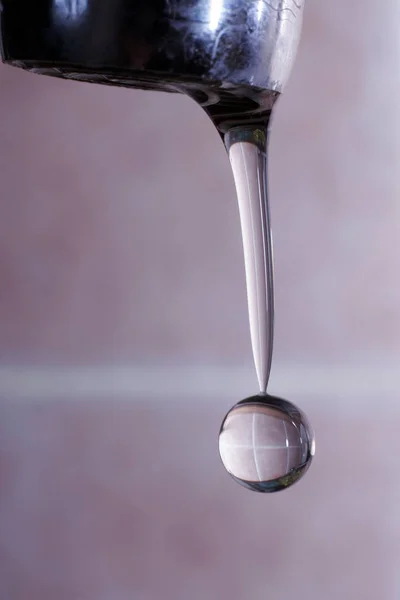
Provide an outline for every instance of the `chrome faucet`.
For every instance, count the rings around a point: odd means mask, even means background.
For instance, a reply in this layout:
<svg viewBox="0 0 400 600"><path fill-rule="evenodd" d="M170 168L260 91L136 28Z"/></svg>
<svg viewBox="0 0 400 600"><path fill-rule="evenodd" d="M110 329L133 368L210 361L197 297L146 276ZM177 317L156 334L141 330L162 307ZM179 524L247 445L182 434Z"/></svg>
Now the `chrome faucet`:
<svg viewBox="0 0 400 600"><path fill-rule="evenodd" d="M248 99L247 113L253 113L261 103L266 110L282 90L288 78L296 51L302 23L303 0L1 0L1 22L2 58L5 63L37 73L64 78L117 86L185 93L193 97L210 115L218 127L223 119L218 120L222 102L222 113L235 112L231 101L238 97Z"/></svg>

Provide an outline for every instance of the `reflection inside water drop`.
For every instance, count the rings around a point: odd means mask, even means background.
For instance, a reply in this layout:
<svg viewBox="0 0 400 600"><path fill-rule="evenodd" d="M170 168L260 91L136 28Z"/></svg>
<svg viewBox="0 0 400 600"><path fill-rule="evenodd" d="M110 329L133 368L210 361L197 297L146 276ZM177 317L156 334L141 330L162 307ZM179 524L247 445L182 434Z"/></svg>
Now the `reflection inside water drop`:
<svg viewBox="0 0 400 600"><path fill-rule="evenodd" d="M268 395L257 395L244 400L233 407L226 416L222 424L219 437L219 448L222 461L226 469L235 480L246 487L258 492L274 492L288 487L297 481L307 470L314 454L314 434L304 414L294 405L284 400Z"/></svg>

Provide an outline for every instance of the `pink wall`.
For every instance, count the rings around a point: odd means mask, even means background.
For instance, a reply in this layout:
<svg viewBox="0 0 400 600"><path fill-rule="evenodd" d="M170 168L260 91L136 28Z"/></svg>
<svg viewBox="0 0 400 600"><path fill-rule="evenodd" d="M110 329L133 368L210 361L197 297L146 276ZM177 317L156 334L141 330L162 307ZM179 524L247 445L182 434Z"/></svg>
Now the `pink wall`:
<svg viewBox="0 0 400 600"><path fill-rule="evenodd" d="M119 90L48 79L0 67L0 596L7 600L282 600L292 598L397 600L400 596L399 443L400 269L400 94L399 9L396 1L306 2L304 33L295 70L276 113L271 151L270 176L276 264L277 310L275 391L289 394L311 414L317 431L317 459L305 480L291 491L267 499L237 488L222 471L217 454L216 433L223 413L252 386L240 369L251 362L238 214L227 156L210 123L197 107L184 97ZM129 370L121 390L112 369L123 365ZM167 393L157 365L171 366ZM137 367L142 364L155 368L149 379Z"/></svg>

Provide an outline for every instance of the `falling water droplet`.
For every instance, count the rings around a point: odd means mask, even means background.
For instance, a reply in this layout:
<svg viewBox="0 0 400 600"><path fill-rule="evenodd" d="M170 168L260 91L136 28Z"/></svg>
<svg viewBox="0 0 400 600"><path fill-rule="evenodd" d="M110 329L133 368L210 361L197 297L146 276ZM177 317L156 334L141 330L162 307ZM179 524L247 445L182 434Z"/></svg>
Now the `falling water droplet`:
<svg viewBox="0 0 400 600"><path fill-rule="evenodd" d="M269 395L257 395L244 400L233 407L228 413L222 423L219 438L219 449L222 462L229 473L238 483L252 490L265 493L279 491L290 486L300 479L309 468L315 449L314 434L304 414L295 406L289 402Z"/></svg>
<svg viewBox="0 0 400 600"><path fill-rule="evenodd" d="M246 90L242 88L227 92L208 103L203 101L203 107L209 114L224 140L231 164L238 199L243 245L251 341L254 361L260 394L249 398L234 406L224 419L220 432L219 441L220 454L224 466L236 481L246 487L258 492L274 492L287 488L297 481L309 468L315 449L314 434L304 414L290 402L268 395L267 390L272 363L274 327L274 291L273 250L267 176L267 155L271 117L277 96L269 93Z"/></svg>

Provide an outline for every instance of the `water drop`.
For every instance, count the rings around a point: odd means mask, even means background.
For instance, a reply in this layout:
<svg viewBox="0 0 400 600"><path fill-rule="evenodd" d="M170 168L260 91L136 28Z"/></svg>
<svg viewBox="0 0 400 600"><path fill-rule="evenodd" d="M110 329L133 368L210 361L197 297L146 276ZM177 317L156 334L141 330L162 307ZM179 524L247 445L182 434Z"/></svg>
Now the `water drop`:
<svg viewBox="0 0 400 600"><path fill-rule="evenodd" d="M243 486L258 492L274 492L287 488L297 481L308 469L314 452L314 436L305 415L291 403L266 394L272 365L274 326L274 292L273 249L268 195L267 168L267 156L271 117L273 105L264 102L264 110L260 110L254 119L245 118L225 123L224 140L231 164L238 198L243 245L251 340L255 367L260 393L241 402L233 407L224 420L220 430L219 445L222 462L232 477Z"/></svg>
<svg viewBox="0 0 400 600"><path fill-rule="evenodd" d="M219 450L222 461L227 471L238 483L251 490L266 493L279 491L292 485L302 477L310 466L315 449L315 444L313 431L304 414L293 404L285 400L265 394L260 394L241 401L230 410L223 421L219 436Z"/></svg>

